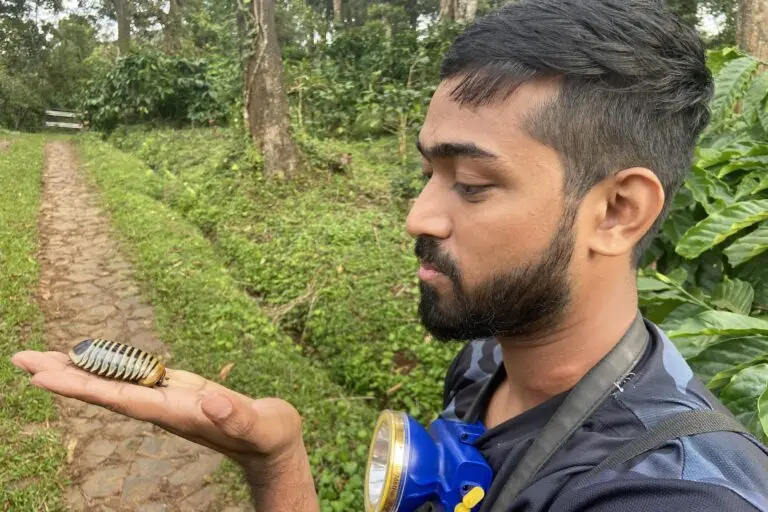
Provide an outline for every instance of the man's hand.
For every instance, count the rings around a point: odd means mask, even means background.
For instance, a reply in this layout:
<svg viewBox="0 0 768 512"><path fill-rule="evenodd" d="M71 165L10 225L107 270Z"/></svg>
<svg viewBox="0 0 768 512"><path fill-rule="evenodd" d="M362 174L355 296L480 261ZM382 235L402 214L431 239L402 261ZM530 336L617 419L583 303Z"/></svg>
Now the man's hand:
<svg viewBox="0 0 768 512"><path fill-rule="evenodd" d="M216 450L238 462L244 468L259 509L270 510L319 510L301 431L301 419L295 408L285 401L275 398L252 399L192 373L167 369L167 386L151 388L102 378L77 369L64 353L24 351L13 355L12 363L32 374L31 384L61 395L84 401L136 419L150 422L189 440Z"/></svg>

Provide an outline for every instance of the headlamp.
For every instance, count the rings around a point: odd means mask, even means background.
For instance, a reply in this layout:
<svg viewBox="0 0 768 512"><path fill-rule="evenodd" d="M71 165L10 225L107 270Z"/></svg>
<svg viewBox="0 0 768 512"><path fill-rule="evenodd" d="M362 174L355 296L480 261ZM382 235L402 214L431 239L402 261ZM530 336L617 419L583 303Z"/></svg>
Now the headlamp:
<svg viewBox="0 0 768 512"><path fill-rule="evenodd" d="M426 504L432 504L432 510L443 512L470 512L484 496L492 481L492 470L472 442L485 431L481 423L468 423L440 418L431 423L428 431L413 418L401 412L386 410L381 412L376 423L369 451L364 490L366 512L412 512Z"/></svg>

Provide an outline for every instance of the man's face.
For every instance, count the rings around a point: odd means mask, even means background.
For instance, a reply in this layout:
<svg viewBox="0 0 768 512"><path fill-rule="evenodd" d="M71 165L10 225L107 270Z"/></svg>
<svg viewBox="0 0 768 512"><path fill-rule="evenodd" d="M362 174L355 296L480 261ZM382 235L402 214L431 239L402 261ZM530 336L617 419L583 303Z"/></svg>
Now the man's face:
<svg viewBox="0 0 768 512"><path fill-rule="evenodd" d="M419 272L421 295L420 312L425 328L439 339L466 339L496 335L531 335L556 326L570 300L569 268L574 246L573 213L565 210L562 190L563 168L556 152L531 138L522 127L523 119L555 93L554 85L526 84L505 101L482 107L461 107L449 97L453 82L443 82L433 97L419 139L419 146L424 158L424 172L431 176L408 216L407 229L416 239L416 253L423 264Z"/></svg>

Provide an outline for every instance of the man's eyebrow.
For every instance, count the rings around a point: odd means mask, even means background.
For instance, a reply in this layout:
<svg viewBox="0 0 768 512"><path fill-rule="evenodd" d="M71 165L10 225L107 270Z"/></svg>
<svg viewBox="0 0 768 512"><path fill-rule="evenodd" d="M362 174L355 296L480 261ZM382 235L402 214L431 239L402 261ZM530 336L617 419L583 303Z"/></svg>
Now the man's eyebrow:
<svg viewBox="0 0 768 512"><path fill-rule="evenodd" d="M495 159L499 157L495 154L482 148L473 143L439 143L433 146L428 147L424 147L417 138L416 146L419 151L425 158L429 160L437 158L451 158L464 157L480 159Z"/></svg>

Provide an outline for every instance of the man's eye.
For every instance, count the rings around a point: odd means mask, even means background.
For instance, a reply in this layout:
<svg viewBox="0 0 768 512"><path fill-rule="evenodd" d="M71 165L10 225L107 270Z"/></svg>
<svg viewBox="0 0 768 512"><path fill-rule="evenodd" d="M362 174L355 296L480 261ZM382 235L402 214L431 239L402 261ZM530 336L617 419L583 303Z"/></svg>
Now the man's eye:
<svg viewBox="0 0 768 512"><path fill-rule="evenodd" d="M487 190L491 185L469 185L460 183L456 183L455 188L459 194L466 197L470 197L475 196Z"/></svg>

